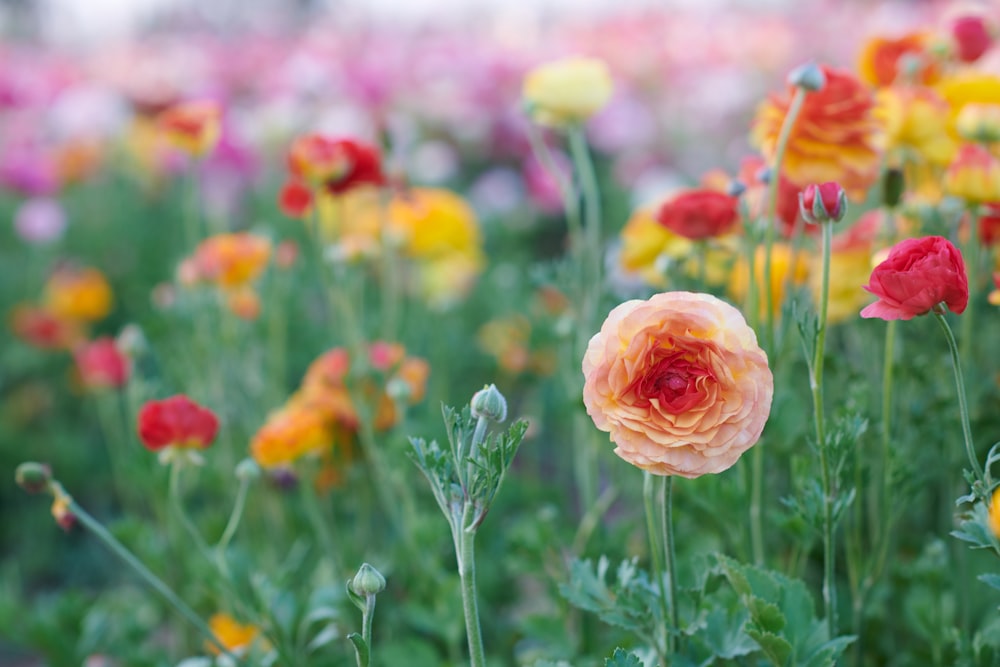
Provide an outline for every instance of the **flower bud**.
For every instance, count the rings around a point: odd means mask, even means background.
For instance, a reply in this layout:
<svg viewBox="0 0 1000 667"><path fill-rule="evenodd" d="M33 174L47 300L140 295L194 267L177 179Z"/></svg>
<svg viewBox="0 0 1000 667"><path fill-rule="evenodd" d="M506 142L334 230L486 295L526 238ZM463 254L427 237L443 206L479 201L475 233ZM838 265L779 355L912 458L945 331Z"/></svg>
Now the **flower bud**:
<svg viewBox="0 0 1000 667"><path fill-rule="evenodd" d="M898 168L889 168L883 173L882 188L882 203L885 207L894 208L901 202L902 195L905 190L905 179L903 170Z"/></svg>
<svg viewBox="0 0 1000 667"><path fill-rule="evenodd" d="M350 583L351 591L359 596L365 596L374 595L385 589L386 583L384 576L368 563L363 563Z"/></svg>
<svg viewBox="0 0 1000 667"><path fill-rule="evenodd" d="M15 473L15 479L17 484L28 493L39 493L45 491L51 481L51 469L48 465L35 462L25 462L18 466Z"/></svg>
<svg viewBox="0 0 1000 667"><path fill-rule="evenodd" d="M841 186L835 182L829 182L818 185L810 185L800 193L800 211L803 218L807 223L818 224L833 222L838 222L844 217L847 207L846 194Z"/></svg>
<svg viewBox="0 0 1000 667"><path fill-rule="evenodd" d="M253 481L257 479L261 476L261 469L257 463L251 458L247 458L240 461L235 467L234 474L239 481Z"/></svg>
<svg viewBox="0 0 1000 667"><path fill-rule="evenodd" d="M747 188L746 184L740 180L733 180L728 185L726 192L730 197L740 197L746 192Z"/></svg>
<svg viewBox="0 0 1000 667"><path fill-rule="evenodd" d="M790 72L787 78L788 84L810 92L816 92L822 90L826 83L826 76L820 67L812 61L797 67Z"/></svg>
<svg viewBox="0 0 1000 667"><path fill-rule="evenodd" d="M71 511L68 498L63 495L58 495L54 500L51 509L52 516L60 527L66 532L70 531L76 522L76 517Z"/></svg>
<svg viewBox="0 0 1000 667"><path fill-rule="evenodd" d="M477 418L483 418L496 423L500 423L506 420L507 414L507 405L505 397L501 394L494 384L489 384L475 394L470 402L470 406L472 415Z"/></svg>

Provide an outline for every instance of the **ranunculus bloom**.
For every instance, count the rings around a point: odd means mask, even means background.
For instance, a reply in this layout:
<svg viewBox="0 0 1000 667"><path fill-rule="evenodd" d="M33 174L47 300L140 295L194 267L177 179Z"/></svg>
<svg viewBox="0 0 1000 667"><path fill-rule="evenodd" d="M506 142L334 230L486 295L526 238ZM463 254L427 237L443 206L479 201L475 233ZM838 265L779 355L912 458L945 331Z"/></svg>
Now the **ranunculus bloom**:
<svg viewBox="0 0 1000 667"><path fill-rule="evenodd" d="M603 108L610 100L613 90L613 83L606 64L601 60L594 58L573 57L542 65L528 72L523 82L522 99L531 117L541 125L560 126L585 121Z"/></svg>
<svg viewBox="0 0 1000 667"><path fill-rule="evenodd" d="M162 112L158 117L158 124L168 143L175 148L195 157L204 156L215 147L219 139L221 128L221 110L217 102L211 101L197 101L176 104Z"/></svg>
<svg viewBox="0 0 1000 667"><path fill-rule="evenodd" d="M656 216L657 221L666 228L683 237L694 240L700 240L719 236L729 231L738 219L737 198L712 190L692 190L680 194L665 202L659 209Z"/></svg>
<svg viewBox="0 0 1000 667"><path fill-rule="evenodd" d="M260 629L252 624L243 625L226 613L215 613L208 620L209 627L217 641L230 652L242 656L254 643L259 641L266 646L266 640L260 639ZM206 642L206 648L212 653L217 655L220 651L214 643Z"/></svg>
<svg viewBox="0 0 1000 667"><path fill-rule="evenodd" d="M114 339L109 337L102 337L77 348L74 352L77 373L82 384L87 390L99 390L124 386L128 380L131 372L131 361L119 348Z"/></svg>
<svg viewBox="0 0 1000 667"><path fill-rule="evenodd" d="M212 282L223 288L232 289L247 285L256 279L266 266L271 254L271 243L269 239L246 232L218 234L202 241L193 255L193 264L187 269L193 272L192 278Z"/></svg>
<svg viewBox="0 0 1000 667"><path fill-rule="evenodd" d="M913 82L928 85L933 84L940 74L934 64L934 60L928 50L929 35L925 33L911 33L898 38L873 37L863 46L859 59L858 69L861 79L875 87L885 87L895 84L903 72L903 58L910 59L916 67Z"/></svg>
<svg viewBox="0 0 1000 667"><path fill-rule="evenodd" d="M951 25L951 32L956 50L956 55L959 60L968 63L974 62L991 47L993 39L983 16L967 15L956 18Z"/></svg>
<svg viewBox="0 0 1000 667"><path fill-rule="evenodd" d="M971 141L986 144L990 144L1000 141L1000 103L971 103L964 106L955 118L955 129L962 138Z"/></svg>
<svg viewBox="0 0 1000 667"><path fill-rule="evenodd" d="M57 269L50 277L45 286L45 306L57 317L86 322L98 321L109 314L112 304L112 293L111 288L103 274L95 268L78 267L66 265Z"/></svg>
<svg viewBox="0 0 1000 667"><path fill-rule="evenodd" d="M250 452L255 461L263 468L267 469L290 466L304 456L318 456L333 443L334 436L323 414L305 405L297 405L287 406L271 414L264 425L258 430L251 441Z"/></svg>
<svg viewBox="0 0 1000 667"><path fill-rule="evenodd" d="M991 246L1000 241L1000 202L986 204L982 207L978 227L980 242L984 245Z"/></svg>
<svg viewBox="0 0 1000 667"><path fill-rule="evenodd" d="M862 288L876 296L879 300L865 307L860 313L862 317L889 320L908 320L928 312L942 302L953 312L960 314L966 309L969 293L967 275L962 255L953 244L943 237L931 236L904 240L891 249L886 260L877 265L872 272L869 283Z"/></svg>
<svg viewBox="0 0 1000 667"><path fill-rule="evenodd" d="M1000 201L1000 162L985 148L976 144L967 144L962 146L957 156L946 172L943 185L945 192L971 203L981 203Z"/></svg>
<svg viewBox="0 0 1000 667"><path fill-rule="evenodd" d="M166 399L149 401L141 409L138 415L138 434L143 445L149 450L156 451L170 447L185 449L207 448L215 439L219 426L217 417L212 411L198 404L185 395L179 394Z"/></svg>
<svg viewBox="0 0 1000 667"><path fill-rule="evenodd" d="M300 181L292 179L284 184L279 194L279 209L287 216L293 218L302 218L308 213L312 205L313 196L309 187Z"/></svg>
<svg viewBox="0 0 1000 667"><path fill-rule="evenodd" d="M773 393L773 379L766 356L757 343L756 336L737 309L711 295L686 292L659 293L646 301L630 300L611 310L599 333L591 339L582 364L585 381L583 396L587 411L599 429L608 432L617 446L615 453L633 465L658 475L677 475L690 478L726 470L759 439L769 414Z"/></svg>
<svg viewBox="0 0 1000 667"><path fill-rule="evenodd" d="M292 175L319 186L332 194L341 194L361 184L380 185L386 181L381 169L381 158L377 147L352 139L335 139L319 134L309 134L296 139L289 152L288 163Z"/></svg>
<svg viewBox="0 0 1000 667"><path fill-rule="evenodd" d="M823 66L826 83L821 90L807 94L796 122L790 133L781 170L790 181L800 187L812 183L838 181L853 199L861 199L878 176L881 159L879 140L880 125L873 115L874 99L871 91L849 72ZM773 95L758 108L751 135L752 143L759 148L768 161L774 161L779 135L796 89L793 85L782 95Z"/></svg>

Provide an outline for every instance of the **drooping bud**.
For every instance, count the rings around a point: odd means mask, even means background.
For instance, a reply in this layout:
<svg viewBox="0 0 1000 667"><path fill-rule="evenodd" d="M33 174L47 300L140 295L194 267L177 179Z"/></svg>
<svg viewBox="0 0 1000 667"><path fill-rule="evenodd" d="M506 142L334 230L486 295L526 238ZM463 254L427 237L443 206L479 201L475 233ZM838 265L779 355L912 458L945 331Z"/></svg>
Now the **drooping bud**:
<svg viewBox="0 0 1000 667"><path fill-rule="evenodd" d="M844 217L847 207L846 194L841 186L835 182L829 182L817 185L810 185L800 193L800 212L804 220L809 223L818 224L833 222L838 222Z"/></svg>
<svg viewBox="0 0 1000 667"><path fill-rule="evenodd" d="M375 595L385 589L386 583L384 576L368 563L363 563L350 583L351 590L354 594L364 597L371 595Z"/></svg>
<svg viewBox="0 0 1000 667"><path fill-rule="evenodd" d="M470 402L472 416L478 418L483 418L496 423L500 423L506 420L507 414L507 403L505 398L499 391L493 383L476 392Z"/></svg>
<svg viewBox="0 0 1000 667"><path fill-rule="evenodd" d="M25 462L18 466L15 473L15 479L17 484L28 493L39 493L45 491L48 487L51 480L51 468L45 464L34 462Z"/></svg>
<svg viewBox="0 0 1000 667"><path fill-rule="evenodd" d="M900 203L905 187L905 178L903 170L898 168L887 168L883 174L882 187L882 204L888 208L895 208Z"/></svg>
<svg viewBox="0 0 1000 667"><path fill-rule="evenodd" d="M816 92L823 89L826 83L826 76L820 67L816 63L810 62L797 67L790 72L787 78L787 82L791 85L810 92Z"/></svg>

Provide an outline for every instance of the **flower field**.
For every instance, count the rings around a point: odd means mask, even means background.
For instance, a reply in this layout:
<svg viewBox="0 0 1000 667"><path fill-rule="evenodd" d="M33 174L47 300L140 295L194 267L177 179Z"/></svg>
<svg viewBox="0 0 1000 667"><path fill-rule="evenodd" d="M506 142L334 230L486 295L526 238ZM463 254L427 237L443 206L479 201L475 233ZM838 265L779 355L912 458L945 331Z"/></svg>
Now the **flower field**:
<svg viewBox="0 0 1000 667"><path fill-rule="evenodd" d="M0 44L0 337L0 665L14 667L381 667L903 666L1000 665L1000 330L1000 7L995 3L809 3L615 12L555 22L514 15L479 26L385 24L299 8L266 25L222 26L192 15L151 27L142 39L73 47L20 38Z"/></svg>

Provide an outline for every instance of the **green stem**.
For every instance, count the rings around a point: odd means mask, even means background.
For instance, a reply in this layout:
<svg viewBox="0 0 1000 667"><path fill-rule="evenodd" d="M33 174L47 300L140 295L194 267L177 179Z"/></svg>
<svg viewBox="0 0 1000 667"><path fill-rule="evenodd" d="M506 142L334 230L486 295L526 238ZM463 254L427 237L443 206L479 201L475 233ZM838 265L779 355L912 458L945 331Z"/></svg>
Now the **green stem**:
<svg viewBox="0 0 1000 667"><path fill-rule="evenodd" d="M881 465L880 488L878 496L879 508L877 515L879 519L878 534L888 530L889 498L889 488L891 480L891 440L893 383L894 365L894 344L896 336L897 320L888 321L886 331L882 391L881 455Z"/></svg>
<svg viewBox="0 0 1000 667"><path fill-rule="evenodd" d="M668 587L665 583L663 559L665 551L662 534L660 527L657 486L660 479L647 471L643 471L643 495L653 576L657 586L659 606L667 636L662 642L658 641L655 647L660 663L667 666L672 634L671 629L666 628L670 615L668 601Z"/></svg>
<svg viewBox="0 0 1000 667"><path fill-rule="evenodd" d="M225 553L242 519L246 499L251 480L247 477L240 479L240 483L232 512L223 532L215 548L218 561L221 566L225 567Z"/></svg>
<svg viewBox="0 0 1000 667"><path fill-rule="evenodd" d="M334 573L340 572L339 563L332 535L319 506L316 490L311 480L301 479L299 483L301 494L302 503L308 519L324 553L329 559L333 566Z"/></svg>
<svg viewBox="0 0 1000 667"><path fill-rule="evenodd" d="M459 535L455 535L455 542L459 546L458 565L461 584L464 613L470 656L471 667L485 667L486 663L478 607L475 574L475 550L474 543L476 532L473 528L467 527L472 509L471 503L467 502L461 521L457 527Z"/></svg>
<svg viewBox="0 0 1000 667"><path fill-rule="evenodd" d="M371 664L372 642L372 626L376 603L376 594L367 594L365 597L365 606L362 617L362 638L368 650L367 659L359 663L361 667L367 667ZM361 656L359 655L359 661Z"/></svg>
<svg viewBox="0 0 1000 667"><path fill-rule="evenodd" d="M153 573L133 554L113 536L69 495L58 482L52 482L51 486L54 495L64 500L73 514L80 522L85 527L138 574L151 588L157 592L211 643L229 658L239 665L245 664L223 645L208 626L175 592Z"/></svg>
<svg viewBox="0 0 1000 667"><path fill-rule="evenodd" d="M180 486L180 473L185 464L178 461L171 462L168 493L170 503L174 510L175 515L202 555L211 561L211 553L205 540L184 509Z"/></svg>
<svg viewBox="0 0 1000 667"><path fill-rule="evenodd" d="M968 208L969 224L969 237L964 253L968 263L967 273L968 277L968 306L962 317L961 357L967 368L974 369L972 362L973 342L977 338L973 335L981 268L980 268L979 222L978 208L971 204Z"/></svg>
<svg viewBox="0 0 1000 667"><path fill-rule="evenodd" d="M958 346L951 328L942 312L937 309L944 307L939 304L932 312L943 330L949 346L958 397L961 422L965 447L971 467L977 479L985 491L985 482L983 469L978 460L971 434L970 420Z"/></svg>
<svg viewBox="0 0 1000 667"><path fill-rule="evenodd" d="M664 549L668 584L668 602L670 609L670 632L668 636L668 653L672 655L679 640L680 626L676 579L676 559L673 526L673 476L666 476L661 483L658 501L661 524L661 532L665 539Z"/></svg>

